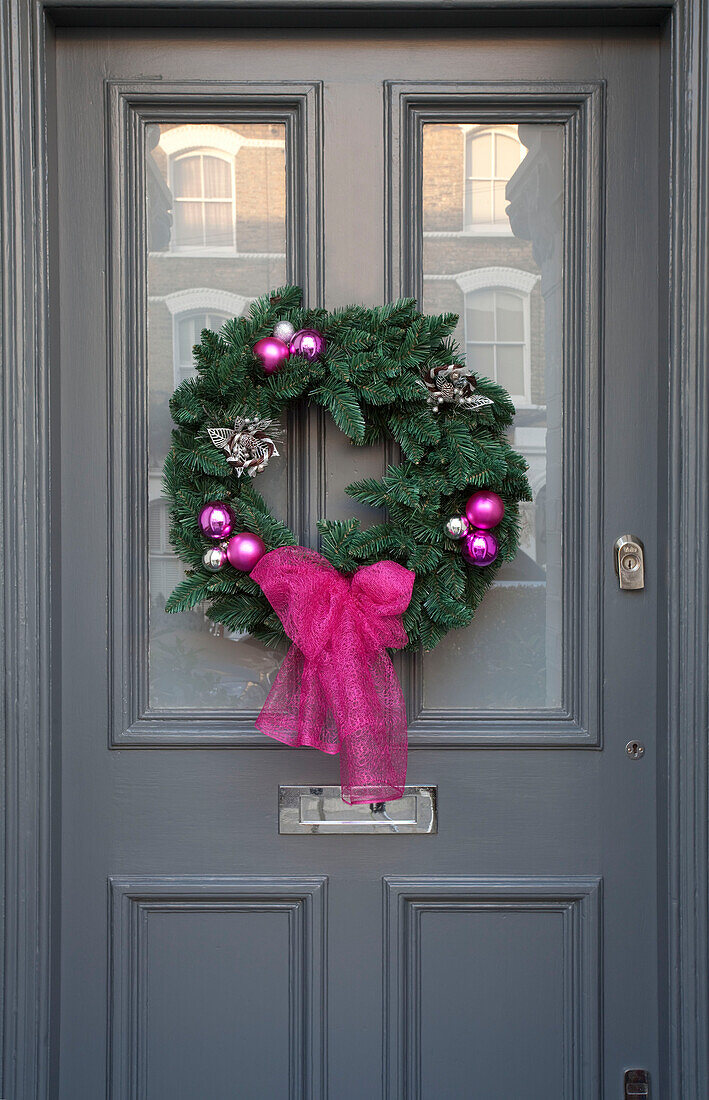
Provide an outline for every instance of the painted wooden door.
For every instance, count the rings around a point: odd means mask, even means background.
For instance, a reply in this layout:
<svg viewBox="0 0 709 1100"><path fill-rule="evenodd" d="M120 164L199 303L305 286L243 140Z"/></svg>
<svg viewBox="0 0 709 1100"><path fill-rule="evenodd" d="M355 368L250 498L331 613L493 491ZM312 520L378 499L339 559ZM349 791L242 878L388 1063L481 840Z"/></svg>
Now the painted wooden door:
<svg viewBox="0 0 709 1100"><path fill-rule="evenodd" d="M53 412L61 444L63 633L61 1004L60 1097L167 1100L288 1097L583 1100L620 1095L625 1068L658 1069L656 730L655 726L658 409L658 219L662 147L660 46L652 33L227 32L181 34L58 31L56 196L61 332ZM470 629L449 635L433 653L399 662L410 722L409 782L437 786L439 819L436 835L278 835L278 785L338 783L337 759L269 744L252 727L280 660L248 637L211 633L200 609L178 618L164 615L164 600L182 571L169 546L160 470L169 442L169 394L188 373L197 333L243 311L251 298L289 280L329 307L414 293L425 310L459 312L458 338L474 368L503 382L517 404L513 443L528 459L534 500L524 511L522 550L485 600ZM288 418L284 456L262 476L263 491L304 542L315 545L315 519L353 514L343 486L382 469L383 453L352 451L332 424L312 411ZM612 542L627 530L644 539L646 589L621 593L612 566ZM639 761L625 753L630 740L644 743Z"/></svg>

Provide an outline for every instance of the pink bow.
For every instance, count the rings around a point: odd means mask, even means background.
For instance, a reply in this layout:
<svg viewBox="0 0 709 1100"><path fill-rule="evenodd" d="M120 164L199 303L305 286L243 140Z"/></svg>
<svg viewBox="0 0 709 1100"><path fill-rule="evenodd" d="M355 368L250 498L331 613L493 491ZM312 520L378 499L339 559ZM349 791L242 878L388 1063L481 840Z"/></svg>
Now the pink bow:
<svg viewBox="0 0 709 1100"><path fill-rule="evenodd" d="M403 648L408 639L400 618L410 602L415 573L389 560L360 568L351 578L340 573L319 554L301 547L286 547L265 553L250 574L266 595L293 642L255 725L265 734L290 745L312 746L330 754L340 753L342 798L349 803L380 802L403 796L407 754L407 729L405 705L400 685L386 648Z"/></svg>

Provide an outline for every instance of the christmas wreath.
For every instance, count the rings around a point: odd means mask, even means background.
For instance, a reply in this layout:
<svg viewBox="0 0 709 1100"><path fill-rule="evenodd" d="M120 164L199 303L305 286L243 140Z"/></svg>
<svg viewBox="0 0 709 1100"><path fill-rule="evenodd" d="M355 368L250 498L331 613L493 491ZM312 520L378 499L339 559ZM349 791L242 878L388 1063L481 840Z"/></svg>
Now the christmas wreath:
<svg viewBox="0 0 709 1100"><path fill-rule="evenodd" d="M189 570L167 601L167 610L178 612L207 601L207 615L230 631L250 633L268 644L293 641L255 726L286 744L311 746L341 756L342 797L349 802L378 802L401 797L405 784L407 727L404 699L387 649L435 645L449 629L467 626L501 562L513 557L518 543L518 502L530 498L524 459L509 446L505 433L515 411L503 388L468 371L451 337L457 316L423 316L410 298L376 308L303 309L300 290L289 285L253 302L247 316L227 322L219 334L205 330L194 352L198 375L182 382L172 397L173 444L165 465L165 490L171 505L171 542ZM279 454L276 421L287 405L306 398L324 407L355 446L394 439L404 459L379 478L352 482L345 491L354 499L385 511L385 518L364 530L357 519L319 522L321 554L297 546L293 533L273 515L252 481Z"/></svg>
<svg viewBox="0 0 709 1100"><path fill-rule="evenodd" d="M502 387L469 371L451 337L457 316L424 316L411 298L375 308L352 306L339 310L303 309L300 289L289 285L251 303L248 315L228 321L218 334L205 329L194 351L197 375L182 382L169 403L176 426L164 473L165 491L171 506L171 543L189 571L168 598L166 611L181 612L207 601L207 617L233 631L248 632L270 646L286 640L283 625L260 587L248 575L262 550L297 545L292 531L272 514L254 485L254 478L279 452L274 422L289 404L304 398L323 406L356 447L392 438L399 446L404 460L388 468L382 479L366 479L347 485L346 493L361 503L386 510L386 518L363 530L358 520L320 520L321 553L339 573L351 574L361 567L388 558L415 572L412 596L403 618L409 648L432 649L450 629L467 626L501 563L514 557L518 541L518 501L531 499L524 459L512 449L506 437L515 409Z"/></svg>

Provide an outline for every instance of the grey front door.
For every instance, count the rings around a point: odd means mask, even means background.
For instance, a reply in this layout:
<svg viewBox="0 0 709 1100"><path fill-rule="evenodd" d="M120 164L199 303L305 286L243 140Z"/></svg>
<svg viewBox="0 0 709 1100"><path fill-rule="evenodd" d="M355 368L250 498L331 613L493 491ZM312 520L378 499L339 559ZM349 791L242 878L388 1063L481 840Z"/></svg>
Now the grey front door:
<svg viewBox="0 0 709 1100"><path fill-rule="evenodd" d="M658 346L660 176L664 169L660 39L652 32L308 32L292 29L242 32L57 31L55 196L58 226L60 338L52 408L60 445L62 556L61 1017L57 1096L74 1100L195 1100L320 1098L587 1100L620 1096L628 1067L658 1072L657 770L656 705L658 566L658 401L664 385ZM241 313L252 298L287 281L301 282L309 301L335 305L415 294L425 310L459 312L458 338L475 370L500 380L517 404L513 443L528 458L534 501L524 510L522 548L465 631L451 634L432 653L399 663L409 713L409 783L437 786L439 820L436 835L278 835L278 785L336 785L338 759L270 744L252 728L280 660L249 637L211 633L200 608L179 618L164 614L165 598L182 573L169 545L160 469L170 441L169 393L191 370L191 349L200 331ZM284 456L263 475L263 491L305 544L315 545L315 520L353 514L343 486L382 467L382 452L353 452L333 425L311 411L288 420ZM628 532L645 542L646 586L641 592L621 592L612 565L613 541ZM627 742L642 742L645 755L632 760Z"/></svg>

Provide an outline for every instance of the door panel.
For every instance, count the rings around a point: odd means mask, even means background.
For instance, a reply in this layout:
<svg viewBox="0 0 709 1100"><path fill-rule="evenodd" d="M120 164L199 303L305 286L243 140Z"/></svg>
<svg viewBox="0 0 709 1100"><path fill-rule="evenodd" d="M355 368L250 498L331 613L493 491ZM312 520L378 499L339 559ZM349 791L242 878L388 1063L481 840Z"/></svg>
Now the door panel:
<svg viewBox="0 0 709 1100"><path fill-rule="evenodd" d="M112 1019L110 1081L111 1094L119 1097L137 1095L162 1097L239 1096L242 1067L257 1063L260 1096L323 1095L325 939L324 930L326 879L243 876L186 876L110 878L112 967L111 971ZM215 1014L225 1022L223 1027L213 1028Z"/></svg>
<svg viewBox="0 0 709 1100"><path fill-rule="evenodd" d="M63 644L61 1007L60 1097L93 1100L107 1088L115 1099L178 1097L503 1097L521 1089L535 1099L617 1096L626 1065L657 1071L655 721L657 507L659 52L655 36L635 31L559 35L452 33L94 34L59 30L57 72ZM468 631L450 635L433 654L400 661L410 723L409 782L438 785L437 835L278 836L277 785L337 783L337 759L271 744L252 725L277 664L251 640L209 634L200 611L168 620L160 605L177 565L169 552L160 500L160 466L168 442L170 389L189 366L189 345L201 323L216 324L286 278L302 283L309 301L380 303L387 294L414 293L425 309L461 311L460 343L519 391L513 440L529 457L535 494L520 556L488 596ZM354 452L322 414L295 408L287 419L282 457L258 484L303 542L315 543L315 519L353 514L343 486L382 469L385 452ZM644 593L619 593L611 565L611 543L626 529L644 538L648 563ZM645 742L645 757L633 764L623 750L630 737Z"/></svg>
<svg viewBox="0 0 709 1100"><path fill-rule="evenodd" d="M387 1008L387 1062L390 1096L516 1096L522 1081L530 1096L596 1096L599 1085L598 1016L601 992L599 953L600 879L476 879L450 876L436 880L386 878L388 1003ZM509 1040L504 1059L500 1057L501 1035Z"/></svg>

